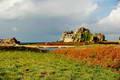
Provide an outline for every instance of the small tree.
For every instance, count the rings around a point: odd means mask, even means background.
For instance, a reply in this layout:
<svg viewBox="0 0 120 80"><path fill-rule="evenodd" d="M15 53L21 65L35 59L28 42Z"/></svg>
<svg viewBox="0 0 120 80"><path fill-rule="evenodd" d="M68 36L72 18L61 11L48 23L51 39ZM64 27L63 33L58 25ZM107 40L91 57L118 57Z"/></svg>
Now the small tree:
<svg viewBox="0 0 120 80"><path fill-rule="evenodd" d="M91 37L91 33L87 32L84 32L83 34L82 41L90 41Z"/></svg>

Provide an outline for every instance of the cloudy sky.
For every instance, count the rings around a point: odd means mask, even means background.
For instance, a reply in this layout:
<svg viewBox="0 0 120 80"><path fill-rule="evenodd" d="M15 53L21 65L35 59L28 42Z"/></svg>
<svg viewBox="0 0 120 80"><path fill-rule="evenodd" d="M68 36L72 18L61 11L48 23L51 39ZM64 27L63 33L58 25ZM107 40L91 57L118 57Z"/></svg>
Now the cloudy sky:
<svg viewBox="0 0 120 80"><path fill-rule="evenodd" d="M15 37L19 40L24 41L49 41L54 41L59 40L61 33L65 30L73 30L80 27L80 25L84 25L91 29L92 32L101 32L105 34L106 34L107 39L112 40L117 40L120 35L120 4L118 0L0 0L0 38L8 38Z"/></svg>

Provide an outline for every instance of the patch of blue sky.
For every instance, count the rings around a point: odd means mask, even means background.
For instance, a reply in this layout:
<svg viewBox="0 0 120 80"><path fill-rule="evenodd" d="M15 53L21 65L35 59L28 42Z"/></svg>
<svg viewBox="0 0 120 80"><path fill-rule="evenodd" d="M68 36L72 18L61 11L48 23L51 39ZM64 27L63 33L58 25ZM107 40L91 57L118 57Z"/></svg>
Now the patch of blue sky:
<svg viewBox="0 0 120 80"><path fill-rule="evenodd" d="M116 8L116 6L118 3L118 1L116 0L99 0L98 2L97 0L98 9L92 14L95 16L100 16L97 18L103 18L109 15L112 10Z"/></svg>
<svg viewBox="0 0 120 80"><path fill-rule="evenodd" d="M97 5L109 7L110 5L110 7L113 6L117 5L118 1L119 0L103 0L96 2L99 4Z"/></svg>

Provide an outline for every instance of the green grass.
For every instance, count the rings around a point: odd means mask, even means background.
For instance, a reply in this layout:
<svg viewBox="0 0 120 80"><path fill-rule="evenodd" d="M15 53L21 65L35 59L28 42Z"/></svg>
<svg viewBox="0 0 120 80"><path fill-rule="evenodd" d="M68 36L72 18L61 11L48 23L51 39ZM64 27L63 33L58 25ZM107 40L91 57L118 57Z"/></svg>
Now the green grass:
<svg viewBox="0 0 120 80"><path fill-rule="evenodd" d="M114 73L110 70L102 68L98 66L90 66L86 64L69 59L62 55L58 55L50 53L39 53L35 52L17 51L0 51L0 80L119 80L119 74L115 73Z"/></svg>

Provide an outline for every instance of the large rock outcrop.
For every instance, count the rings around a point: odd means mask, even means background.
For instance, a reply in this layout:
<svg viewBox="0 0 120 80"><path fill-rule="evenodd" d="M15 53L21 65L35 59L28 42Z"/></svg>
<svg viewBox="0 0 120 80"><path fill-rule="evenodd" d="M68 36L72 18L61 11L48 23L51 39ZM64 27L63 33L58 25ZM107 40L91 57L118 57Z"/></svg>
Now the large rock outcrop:
<svg viewBox="0 0 120 80"><path fill-rule="evenodd" d="M63 32L61 37L60 41L67 42L79 42L92 41L104 41L105 39L105 38L104 34L100 33L94 33L96 34L91 33L89 29L82 27L78 29L77 29L74 31L67 31Z"/></svg>
<svg viewBox="0 0 120 80"><path fill-rule="evenodd" d="M98 41L105 41L105 35L101 33L95 33L93 36L93 40L97 42Z"/></svg>
<svg viewBox="0 0 120 80"><path fill-rule="evenodd" d="M12 45L16 44L19 44L21 42L16 40L18 39L14 38L9 38L7 39L0 39L0 44L14 44Z"/></svg>

